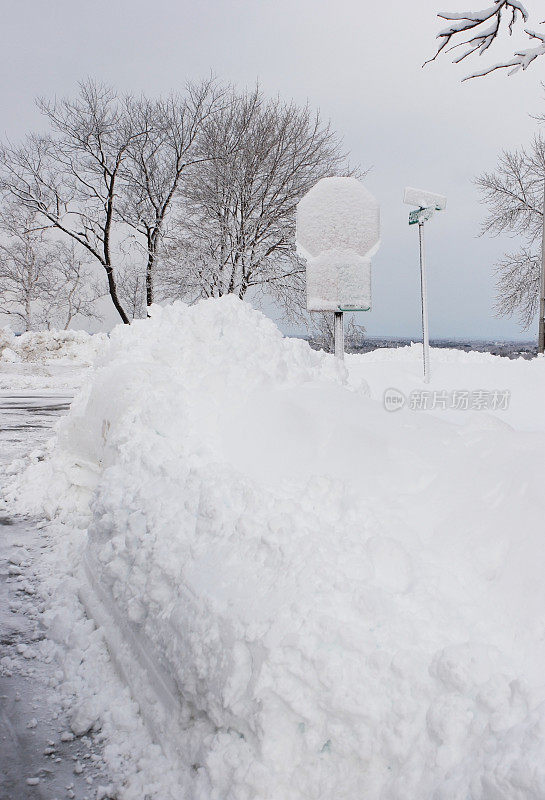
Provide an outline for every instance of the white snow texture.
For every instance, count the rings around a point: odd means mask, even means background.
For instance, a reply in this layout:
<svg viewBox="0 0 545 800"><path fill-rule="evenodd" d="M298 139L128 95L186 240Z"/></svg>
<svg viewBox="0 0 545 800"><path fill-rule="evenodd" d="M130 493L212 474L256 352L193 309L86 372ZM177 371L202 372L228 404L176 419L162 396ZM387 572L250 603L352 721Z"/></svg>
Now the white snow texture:
<svg viewBox="0 0 545 800"><path fill-rule="evenodd" d="M334 311L340 308L354 308L368 310L371 304L371 257L377 252L380 242L380 209L376 200L360 181L347 177L331 177L320 180L299 203L297 209L297 252L307 261L307 310L312 311Z"/></svg>
<svg viewBox="0 0 545 800"><path fill-rule="evenodd" d="M404 193L404 203L423 208L430 207L436 210L445 210L446 208L447 200L445 196L418 189L407 187Z"/></svg>
<svg viewBox="0 0 545 800"><path fill-rule="evenodd" d="M26 362L38 362L42 365L51 361L58 362L76 363L80 365L91 364L99 350L107 340L106 334L97 334L93 336L84 331L64 330L25 332L17 337L8 327L0 328L0 361L15 363Z"/></svg>
<svg viewBox="0 0 545 800"><path fill-rule="evenodd" d="M345 367L301 341L284 339L270 320L231 296L187 306L152 307L152 319L114 329L108 348L62 424L49 462L32 465L13 491L20 509L88 515L90 525L86 561L88 606L113 618L110 644L157 739L188 768L178 796L198 800L403 800L535 800L545 797L545 663L543 509L543 433L523 434L488 413L460 425L405 410L390 414L364 392L349 388ZM129 641L135 665L120 652ZM530 366L543 371L543 359Z"/></svg>

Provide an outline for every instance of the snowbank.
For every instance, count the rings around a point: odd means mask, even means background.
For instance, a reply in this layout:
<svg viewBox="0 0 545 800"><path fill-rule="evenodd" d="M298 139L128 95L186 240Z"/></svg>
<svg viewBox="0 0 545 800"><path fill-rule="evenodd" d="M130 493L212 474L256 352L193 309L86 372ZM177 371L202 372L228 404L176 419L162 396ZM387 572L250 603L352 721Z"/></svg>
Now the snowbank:
<svg viewBox="0 0 545 800"><path fill-rule="evenodd" d="M545 797L544 629L543 466L544 433L517 432L496 415L479 412L460 425L405 409L389 415L357 376L351 389L346 371L330 356L312 351L304 342L284 339L269 319L231 297L187 307L179 303L153 312L153 319L114 329L109 346L61 427L49 461L32 465L12 489L12 500L21 509L85 516L90 522L82 595L106 631L112 651L154 733L166 751L186 765L184 784L173 787L172 796L229 800L328 798L524 799Z"/></svg>
<svg viewBox="0 0 545 800"><path fill-rule="evenodd" d="M76 362L83 365L90 365L94 360L98 351L102 348L107 340L107 334L99 334L91 335L85 331L65 330L27 332L18 336L14 335L10 329L5 327L0 330L0 360L8 363L27 362L44 362L57 361Z"/></svg>
<svg viewBox="0 0 545 800"><path fill-rule="evenodd" d="M84 331L50 331L28 332L16 337L8 327L0 328L0 390L54 389L71 388L80 385L83 379L82 372L90 366L108 341L107 335L103 333L91 335Z"/></svg>

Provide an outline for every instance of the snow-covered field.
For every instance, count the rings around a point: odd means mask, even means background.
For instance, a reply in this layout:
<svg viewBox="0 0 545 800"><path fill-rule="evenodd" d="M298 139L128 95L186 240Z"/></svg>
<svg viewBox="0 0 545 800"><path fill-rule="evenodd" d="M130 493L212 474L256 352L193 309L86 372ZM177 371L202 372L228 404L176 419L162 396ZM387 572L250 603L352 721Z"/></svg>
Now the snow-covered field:
<svg viewBox="0 0 545 800"><path fill-rule="evenodd" d="M231 296L187 307L179 303L154 311L151 319L113 330L50 448L14 464L4 492L9 510L46 517L58 548L43 570L51 604L44 615L62 663L61 685L76 736L100 729L118 798L221 800L377 799L522 800L545 798L545 602L543 526L545 360L523 361L448 350L432 351L432 384L422 384L419 346L348 357L344 366L298 340L284 339L270 320ZM100 640L101 634L132 696L120 689ZM384 392L405 404L396 412L384 408ZM100 627L97 634L83 614L81 602Z"/></svg>

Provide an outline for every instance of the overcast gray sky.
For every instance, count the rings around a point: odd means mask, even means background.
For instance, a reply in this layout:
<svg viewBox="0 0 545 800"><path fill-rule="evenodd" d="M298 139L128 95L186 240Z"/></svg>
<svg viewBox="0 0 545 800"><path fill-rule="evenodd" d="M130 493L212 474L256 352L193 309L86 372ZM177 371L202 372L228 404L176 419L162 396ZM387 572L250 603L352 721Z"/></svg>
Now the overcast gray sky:
<svg viewBox="0 0 545 800"><path fill-rule="evenodd" d="M78 80L90 76L126 90L165 93L212 72L223 80L250 87L258 79L264 91L318 107L343 137L353 161L372 168L365 183L381 202L383 231L381 248L373 263L373 310L361 316L370 335L418 336L420 323L417 231L406 223L409 208L401 203L406 184L448 195L448 209L427 225L431 337L534 338L534 328L524 333L516 322L493 317L493 264L506 248L517 246L508 239L478 238L478 229L484 214L471 178L494 167L500 150L528 142L538 126L528 115L545 112L545 56L526 72L509 78L503 72L463 84L459 81L473 65L453 67L445 57L421 70L421 63L434 52L438 10L485 7L487 0L394 0L372 3L368 0L158 0L95 0L85 3L78 0L3 0L0 38L2 133L14 141L42 124L34 105L35 96L74 95ZM534 1L542 15L533 15L534 25L543 17L542 3ZM509 55L512 42L505 43Z"/></svg>

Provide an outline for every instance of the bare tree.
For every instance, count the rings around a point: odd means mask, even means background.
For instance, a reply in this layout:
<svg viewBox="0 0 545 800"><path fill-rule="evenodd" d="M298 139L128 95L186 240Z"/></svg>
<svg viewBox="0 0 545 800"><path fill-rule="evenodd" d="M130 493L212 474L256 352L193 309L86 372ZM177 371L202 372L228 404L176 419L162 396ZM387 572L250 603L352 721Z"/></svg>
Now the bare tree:
<svg viewBox="0 0 545 800"><path fill-rule="evenodd" d="M147 317L146 288L146 273L145 266L137 262L131 261L116 269L116 278L119 296L121 297L125 310L131 321L135 319L141 319Z"/></svg>
<svg viewBox="0 0 545 800"><path fill-rule="evenodd" d="M508 254L496 265L497 291L496 311L503 315L517 314L525 328L530 325L538 308L540 289L540 275L542 262L541 249L543 229L543 198L545 179L545 139L536 136L529 147L511 152L502 152L496 172L485 173L476 180L484 202L488 205L489 213L482 226L482 233L498 234L503 233L518 234L523 237L523 245L518 252ZM540 318L540 341L543 322Z"/></svg>
<svg viewBox="0 0 545 800"><path fill-rule="evenodd" d="M461 48L461 52L453 59L453 63L458 63L475 54L482 55L498 40L504 30L511 36L517 23L527 23L529 15L521 0L494 0L492 5L478 11L450 12L442 12L438 14L439 18L449 21L449 25L438 33L437 37L440 41L436 54L427 63L436 59L443 50L450 51ZM524 28L525 34L531 39L540 42L537 46L515 52L512 58L495 64L467 76L464 80L483 76L500 69L509 69L511 74L521 69L525 70L538 57L545 53L545 34Z"/></svg>
<svg viewBox="0 0 545 800"><path fill-rule="evenodd" d="M47 240L43 230L37 230L34 215L26 209L19 209L12 205L4 210L0 218L0 312L18 319L26 331L39 327L62 327L66 329L77 315L85 317L97 317L95 302L103 293L91 279L86 259L77 253L73 245Z"/></svg>
<svg viewBox="0 0 545 800"><path fill-rule="evenodd" d="M508 254L496 265L497 283L497 297L495 307L496 312L500 315L510 316L517 314L523 328L529 328L538 310L538 305L540 284L541 254L534 252L525 246L519 252Z"/></svg>
<svg viewBox="0 0 545 800"><path fill-rule="evenodd" d="M49 291L45 298L40 298L43 302L43 309L37 316L38 325L48 329L57 328L67 330L76 318L92 319L100 322L102 318L97 309L97 301L107 293L102 281L97 280L92 270L90 257L72 241L68 242L57 241L48 243L52 255Z"/></svg>
<svg viewBox="0 0 545 800"><path fill-rule="evenodd" d="M199 241L194 241L187 233L190 227L187 219L175 226L171 234L165 237L163 257L156 275L160 291L161 299L182 299L191 304L201 298L210 296L206 289L209 273L209 264L215 257L215 250L214 243L210 241L208 249L202 230Z"/></svg>
<svg viewBox="0 0 545 800"><path fill-rule="evenodd" d="M13 317L21 322L25 331L33 330L35 322L35 304L49 294L52 257L51 251L43 246L43 234L15 228L8 216L2 221L3 235L0 244L0 313Z"/></svg>
<svg viewBox="0 0 545 800"><path fill-rule="evenodd" d="M294 238L295 210L298 201L321 177L349 172L337 135L308 109L278 100L265 100L258 88L251 92L239 95L234 93L224 107L205 121L199 143L200 163L188 169L182 191L183 209L169 244L171 260L177 261L181 273L180 294L212 296L234 293L243 298L249 290L276 298L285 309L292 312L301 307L304 288L304 266L295 253Z"/></svg>
<svg viewBox="0 0 545 800"><path fill-rule="evenodd" d="M118 296L114 270L115 226L117 208L122 187L121 172L131 146L146 133L127 112L126 106L112 89L88 81L80 85L80 95L76 100L38 101L39 107L50 123L52 134L46 136L30 135L22 147L3 146L0 150L0 188L5 195L15 199L42 220L43 229L53 228L61 232L87 251L105 270L110 297L123 322L130 322Z"/></svg>
<svg viewBox="0 0 545 800"><path fill-rule="evenodd" d="M124 196L118 208L121 219L141 235L144 243L146 261L145 278L146 302L149 307L154 300L154 273L169 213L175 200L183 173L189 165L197 163L201 159L194 146L204 122L218 109L223 93L211 79L195 84L188 83L185 96L173 95L164 100L152 101L143 97L137 99L129 98L127 102L128 111L137 129L145 133L132 139L123 168Z"/></svg>

